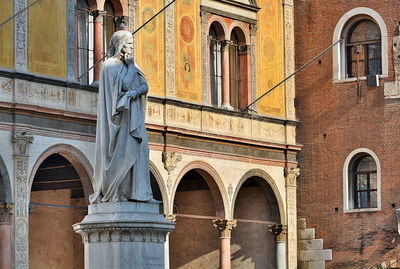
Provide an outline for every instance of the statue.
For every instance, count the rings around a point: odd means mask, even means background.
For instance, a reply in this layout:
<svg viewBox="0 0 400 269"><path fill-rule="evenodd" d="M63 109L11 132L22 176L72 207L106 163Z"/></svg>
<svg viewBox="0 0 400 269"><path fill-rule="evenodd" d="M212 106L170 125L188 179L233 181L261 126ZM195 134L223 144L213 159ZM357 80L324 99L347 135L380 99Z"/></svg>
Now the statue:
<svg viewBox="0 0 400 269"><path fill-rule="evenodd" d="M148 141L145 124L146 100L148 89L148 84L146 78L132 58L133 38L131 32L120 30L113 34L110 43L109 56L102 66L99 88L95 156L95 168L93 182L94 193L89 197L90 203L135 201L148 202L154 202L151 188L149 170L149 152Z"/></svg>

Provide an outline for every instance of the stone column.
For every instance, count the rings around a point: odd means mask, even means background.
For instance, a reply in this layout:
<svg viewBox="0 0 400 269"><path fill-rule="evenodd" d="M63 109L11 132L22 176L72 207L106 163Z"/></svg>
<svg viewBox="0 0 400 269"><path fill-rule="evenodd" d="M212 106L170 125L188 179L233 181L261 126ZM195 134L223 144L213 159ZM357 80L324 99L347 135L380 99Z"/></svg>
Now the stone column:
<svg viewBox="0 0 400 269"><path fill-rule="evenodd" d="M15 196L14 212L14 269L24 269L28 268L29 261L28 254L29 256L28 245L28 219L29 201L28 199L30 190L28 181L29 167L28 163L29 157L29 151L30 145L33 141L33 136L26 135L26 133L17 134L13 134L14 152L13 158L14 160L14 198Z"/></svg>
<svg viewBox="0 0 400 269"><path fill-rule="evenodd" d="M98 62L104 57L103 38L103 18L105 13L106 12L98 10L94 10L96 11L92 11L94 28L94 63L98 63L94 68L94 83L98 83L100 78L100 74L102 63L103 62Z"/></svg>
<svg viewBox="0 0 400 269"><path fill-rule="evenodd" d="M273 233L275 235L276 245L276 268L279 269L285 269L287 268L287 264L286 262L287 258L286 251L286 229L287 228L282 225L274 225L271 227L269 227L269 231Z"/></svg>
<svg viewBox="0 0 400 269"><path fill-rule="evenodd" d="M287 229L288 265L288 269L293 269L297 268L297 216L296 193L296 180L300 170L299 168L289 167L285 167L286 186L287 220Z"/></svg>
<svg viewBox="0 0 400 269"><path fill-rule="evenodd" d="M293 4L293 0L283 0L284 18L284 43L285 51L284 49L285 63L285 77L286 77L293 73L295 69L294 52L294 33ZM295 78L293 77L285 82L286 100L286 118L292 120L296 120L295 115L294 103L295 93Z"/></svg>
<svg viewBox="0 0 400 269"><path fill-rule="evenodd" d="M0 206L0 269L12 269L12 249L11 238L12 234L11 217L12 213L13 205L9 203L2 203Z"/></svg>
<svg viewBox="0 0 400 269"><path fill-rule="evenodd" d="M174 229L175 225L171 222L165 219L163 215L158 213L159 209L159 204L154 203L132 202L107 202L103 203L89 205L88 214L82 222L73 225L74 230L82 236L85 250L85 269L106 269L113 268L124 269L137 268L156 269L165 268L165 247L166 235Z"/></svg>
<svg viewBox="0 0 400 269"><path fill-rule="evenodd" d="M230 246L231 232L233 228L237 226L236 220L216 219L217 220L213 220L214 227L219 231L220 241L220 269L230 269L231 267L231 251Z"/></svg>
<svg viewBox="0 0 400 269"><path fill-rule="evenodd" d="M25 11L16 16L14 24L15 38L14 54L15 60L15 70L19 72L27 72L27 42L28 38L27 25L27 11ZM28 3L28 0L15 0L14 3L15 13L19 12L23 9L27 7Z"/></svg>
<svg viewBox="0 0 400 269"><path fill-rule="evenodd" d="M176 64L175 53L176 49L175 48L176 31L175 20L175 3L171 6L166 9L164 19L165 17L165 74L166 96L169 97L175 97L176 91L176 69L175 62ZM165 7L173 0L165 0L164 3Z"/></svg>
<svg viewBox="0 0 400 269"><path fill-rule="evenodd" d="M400 235L400 208L395 210L397 211L396 212L398 224L398 232Z"/></svg>
<svg viewBox="0 0 400 269"><path fill-rule="evenodd" d="M233 108L230 104L230 72L229 53L230 43L232 43L228 40L224 40L226 41L221 42L222 56L222 104L221 108L228 109L232 110Z"/></svg>

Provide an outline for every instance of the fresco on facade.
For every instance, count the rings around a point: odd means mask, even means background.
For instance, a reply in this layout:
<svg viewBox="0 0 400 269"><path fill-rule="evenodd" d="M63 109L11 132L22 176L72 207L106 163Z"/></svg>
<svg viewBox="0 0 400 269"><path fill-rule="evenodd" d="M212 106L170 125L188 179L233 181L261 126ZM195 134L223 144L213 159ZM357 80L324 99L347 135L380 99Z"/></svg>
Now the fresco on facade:
<svg viewBox="0 0 400 269"><path fill-rule="evenodd" d="M258 25L257 36L257 96L261 95L281 81L284 77L283 30L282 6L279 1L272 0L257 1L261 9L258 13L258 21L263 21L264 23ZM285 99L284 86L281 86L265 97L258 103L258 112L261 114L279 117L285 117Z"/></svg>
<svg viewBox="0 0 400 269"><path fill-rule="evenodd" d="M7 23L0 28L0 38L1 42L0 49L0 67L12 69L14 66L14 54L13 43L14 39L13 37L14 29L13 31L14 25L14 21L12 20ZM13 0L1 0L0 17L0 23L6 20L13 15Z"/></svg>
<svg viewBox="0 0 400 269"><path fill-rule="evenodd" d="M164 15L160 14L135 35L137 47L136 52L137 61L141 69L146 76L149 83L149 94L159 96L165 96L165 84L164 82L165 78L164 65ZM141 26L162 8L164 2L161 0L148 0L139 2L137 27Z"/></svg>
<svg viewBox="0 0 400 269"><path fill-rule="evenodd" d="M176 71L177 97L178 97L184 100L195 102L201 102L201 85L200 80L201 76L200 57L200 53L195 53L201 51L201 47L199 35L200 31L199 8L198 3L194 0L185 0L176 3L177 46L176 51Z"/></svg>
<svg viewBox="0 0 400 269"><path fill-rule="evenodd" d="M31 8L28 14L28 70L34 73L38 73L43 75L66 78L67 58L67 41L66 0L53 0L51 1L40 1L35 7ZM34 2L34 0L29 0L29 4Z"/></svg>

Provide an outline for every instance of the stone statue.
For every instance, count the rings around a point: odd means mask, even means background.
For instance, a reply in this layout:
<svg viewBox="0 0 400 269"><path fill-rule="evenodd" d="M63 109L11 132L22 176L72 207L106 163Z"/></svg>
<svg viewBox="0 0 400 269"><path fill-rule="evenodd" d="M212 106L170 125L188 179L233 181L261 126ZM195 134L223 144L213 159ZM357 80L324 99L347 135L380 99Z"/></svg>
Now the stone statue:
<svg viewBox="0 0 400 269"><path fill-rule="evenodd" d="M133 38L131 32L120 30L113 34L110 43L109 56L102 66L99 88L95 156L95 166L93 182L94 193L89 198L91 203L135 201L154 202L150 183L149 166L149 150L145 122L146 99L148 90L148 84L146 78L132 58Z"/></svg>

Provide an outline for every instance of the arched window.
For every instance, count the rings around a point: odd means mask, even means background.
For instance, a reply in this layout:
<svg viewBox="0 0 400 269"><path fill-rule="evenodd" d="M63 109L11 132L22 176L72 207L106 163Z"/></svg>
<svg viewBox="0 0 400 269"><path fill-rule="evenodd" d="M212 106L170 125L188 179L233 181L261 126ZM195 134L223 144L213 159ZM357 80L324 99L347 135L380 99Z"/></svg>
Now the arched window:
<svg viewBox="0 0 400 269"><path fill-rule="evenodd" d="M377 24L368 19L361 19L350 25L348 28L346 39L346 52L347 72L347 76L350 77L364 76L369 75L382 74L381 47L381 33Z"/></svg>
<svg viewBox="0 0 400 269"><path fill-rule="evenodd" d="M113 6L110 0L107 0L104 5L104 11L106 11L106 13L103 19L103 38L104 42L103 44L104 52L107 53L109 45L109 42L111 38L116 29L115 18L115 11Z"/></svg>
<svg viewBox="0 0 400 269"><path fill-rule="evenodd" d="M353 190L353 209L368 208L377 208L377 167L375 162L371 155L363 155L355 157L350 167L348 167L352 170L348 172L351 174L351 182Z"/></svg>
<svg viewBox="0 0 400 269"><path fill-rule="evenodd" d="M91 82L89 77L89 73L87 73L90 64L92 64L93 58L93 50L91 49L93 41L92 35L90 33L90 27L93 27L92 23L90 23L91 17L89 14L88 6L88 2L85 0L77 0L76 5L77 9L76 14L76 47L77 45L76 54L77 54L76 61L76 75L79 80L80 84L88 84Z"/></svg>
<svg viewBox="0 0 400 269"><path fill-rule="evenodd" d="M344 212L380 210L380 194L381 174L379 161L375 153L367 149L357 149L348 156L346 160L343 172L344 172Z"/></svg>
<svg viewBox="0 0 400 269"><path fill-rule="evenodd" d="M209 32L210 48L209 46L210 68L210 101L213 106L221 106L222 84L222 57L221 44L221 40L219 40L216 27L222 27L216 23L213 23L210 28Z"/></svg>

